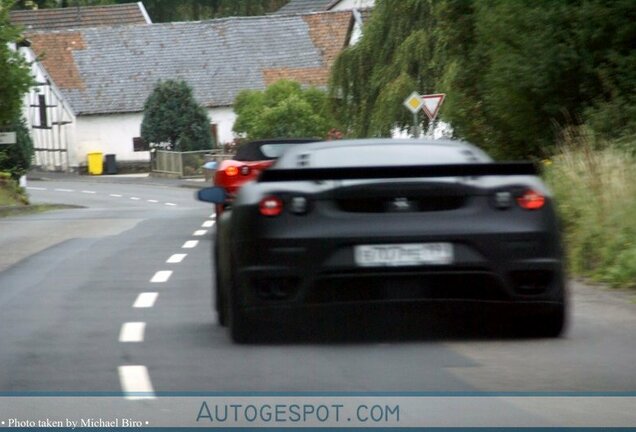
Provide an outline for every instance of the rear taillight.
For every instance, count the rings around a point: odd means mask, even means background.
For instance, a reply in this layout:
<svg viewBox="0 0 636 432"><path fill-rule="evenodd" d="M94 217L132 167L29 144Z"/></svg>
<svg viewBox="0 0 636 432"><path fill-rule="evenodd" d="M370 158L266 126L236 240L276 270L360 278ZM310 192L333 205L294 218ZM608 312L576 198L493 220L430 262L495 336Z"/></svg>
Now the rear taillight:
<svg viewBox="0 0 636 432"><path fill-rule="evenodd" d="M233 177L239 174L239 169L235 166L230 166L225 169L225 174L229 177Z"/></svg>
<svg viewBox="0 0 636 432"><path fill-rule="evenodd" d="M262 215L267 216L277 216L281 214L283 210L283 201L279 198L275 196L268 196L264 198L259 202L259 210Z"/></svg>
<svg viewBox="0 0 636 432"><path fill-rule="evenodd" d="M523 194L517 197L517 202L519 206L527 210L537 210L542 208L545 204L546 199L544 195L532 189L526 189Z"/></svg>

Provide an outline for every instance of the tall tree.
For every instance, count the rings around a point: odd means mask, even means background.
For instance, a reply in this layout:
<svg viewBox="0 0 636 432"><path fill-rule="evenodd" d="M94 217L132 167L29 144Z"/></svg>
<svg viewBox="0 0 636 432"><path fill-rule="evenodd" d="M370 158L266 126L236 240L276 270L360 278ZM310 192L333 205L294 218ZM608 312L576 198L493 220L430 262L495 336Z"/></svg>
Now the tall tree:
<svg viewBox="0 0 636 432"><path fill-rule="evenodd" d="M205 150L212 148L212 143L210 131L210 121L206 111L194 99L191 88L183 81L169 80L157 83L153 91L147 99L144 106L144 114L141 127L141 137L146 142L158 146L169 143L169 148L178 151Z"/></svg>
<svg viewBox="0 0 636 432"><path fill-rule="evenodd" d="M172 0L144 0L143 2L153 22L162 22L200 20L236 16L254 16L274 12L290 0L182 0L178 1ZM23 9L35 9L112 4L137 3L137 0L17 0L14 8Z"/></svg>
<svg viewBox="0 0 636 432"><path fill-rule="evenodd" d="M387 134L394 125L403 126L409 123L408 112L401 105L401 100L414 90L424 93L441 91L448 94L440 116L451 123L457 135L474 142L500 157L519 157L540 156L551 148L557 134L563 127L588 122L597 132L609 137L636 133L636 57L632 46L636 36L636 3L632 0L601 1L503 0L482 1L470 0L378 0L375 10L360 42L342 53L336 62L332 73L331 88L340 115L354 134L360 136Z"/></svg>
<svg viewBox="0 0 636 432"><path fill-rule="evenodd" d="M31 75L30 68L24 57L17 52L14 48L16 43L21 41L20 31L9 22L9 10L13 4L13 0L0 0L0 114L0 128L7 126L15 122L21 115L22 103L23 97L33 83L33 79Z"/></svg>
<svg viewBox="0 0 636 432"><path fill-rule="evenodd" d="M329 130L336 126L336 122L331 114L327 97L324 91L312 87L304 89L295 81L281 80L267 87L266 91L245 90L237 95L234 105L234 109L237 115L237 119L234 125L234 131L244 135L249 140L280 137L326 137Z"/></svg>

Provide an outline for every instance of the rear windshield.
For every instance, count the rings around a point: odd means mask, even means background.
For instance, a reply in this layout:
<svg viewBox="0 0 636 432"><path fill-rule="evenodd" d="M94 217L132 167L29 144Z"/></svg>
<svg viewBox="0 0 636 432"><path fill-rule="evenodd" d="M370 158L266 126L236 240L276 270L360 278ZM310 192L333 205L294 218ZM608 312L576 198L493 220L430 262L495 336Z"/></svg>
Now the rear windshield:
<svg viewBox="0 0 636 432"><path fill-rule="evenodd" d="M489 162L488 158L483 153L460 147L437 145L407 144L388 144L386 145L366 145L325 147L305 152L295 151L280 159L277 167L281 168L304 167L346 167L387 166L429 165L480 162Z"/></svg>
<svg viewBox="0 0 636 432"><path fill-rule="evenodd" d="M237 151L234 160L247 162L252 161L272 160L277 159L288 149L292 146L302 143L315 142L315 140L296 140L298 141L280 142L252 142L246 143L240 146Z"/></svg>

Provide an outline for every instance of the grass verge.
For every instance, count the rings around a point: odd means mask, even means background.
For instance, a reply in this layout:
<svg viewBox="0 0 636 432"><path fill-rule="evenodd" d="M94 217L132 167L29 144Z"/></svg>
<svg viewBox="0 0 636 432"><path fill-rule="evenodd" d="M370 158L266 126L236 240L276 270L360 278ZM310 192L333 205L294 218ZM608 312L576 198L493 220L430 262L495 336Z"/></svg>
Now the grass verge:
<svg viewBox="0 0 636 432"><path fill-rule="evenodd" d="M4 206L0 206L0 218L4 217L25 215L46 212L46 211L66 209L73 208L83 208L78 206L58 204L39 204L35 205L26 205Z"/></svg>
<svg viewBox="0 0 636 432"><path fill-rule="evenodd" d="M588 134L569 132L564 135L564 141L558 152L546 167L545 178L555 195L558 210L563 224L570 271L575 275L582 276L617 287L636 287L636 158L630 150L636 147L636 141L627 146L600 145Z"/></svg>

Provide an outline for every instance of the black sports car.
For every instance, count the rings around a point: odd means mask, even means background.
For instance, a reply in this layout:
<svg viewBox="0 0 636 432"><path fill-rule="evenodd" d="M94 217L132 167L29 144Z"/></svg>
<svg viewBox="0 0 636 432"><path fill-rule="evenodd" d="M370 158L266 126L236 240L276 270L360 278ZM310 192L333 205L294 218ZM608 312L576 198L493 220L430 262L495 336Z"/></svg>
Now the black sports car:
<svg viewBox="0 0 636 432"><path fill-rule="evenodd" d="M477 147L458 141L370 139L312 143L290 148L272 167L262 172L258 180L244 185L228 210L218 220L214 253L216 269L216 306L221 324L229 325L232 338L239 343L250 339L259 329L286 319L291 313L319 308L385 304L408 306L418 301L439 304L446 302L476 305L494 304L521 311L515 316L537 335L558 336L564 326L566 302L562 251L552 197L531 163L520 162L496 163ZM219 204L226 199L221 188L200 189L198 199Z"/></svg>

